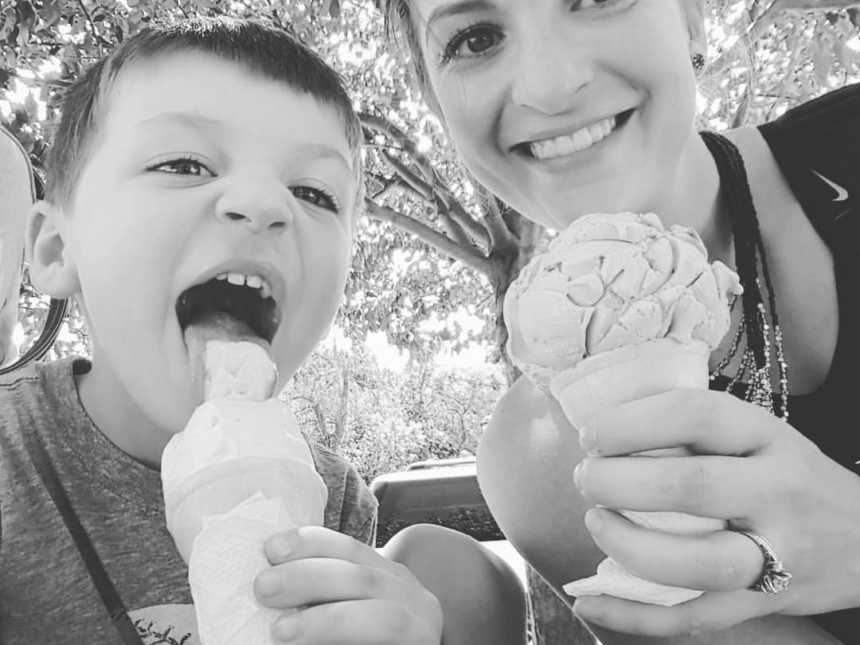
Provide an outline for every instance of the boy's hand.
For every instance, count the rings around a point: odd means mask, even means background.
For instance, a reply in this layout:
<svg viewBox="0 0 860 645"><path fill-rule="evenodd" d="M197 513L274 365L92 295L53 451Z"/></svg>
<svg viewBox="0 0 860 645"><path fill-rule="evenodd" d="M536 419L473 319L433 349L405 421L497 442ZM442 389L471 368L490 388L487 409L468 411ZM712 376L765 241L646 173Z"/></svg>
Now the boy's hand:
<svg viewBox="0 0 860 645"><path fill-rule="evenodd" d="M259 574L254 584L256 596L263 605L272 608L298 611L286 613L274 623L272 633L276 642L310 645L342 645L350 643L365 645L440 645L443 619L440 603L405 566L385 559L371 547L347 536L322 527L308 526L273 536L265 544L266 555L274 567Z"/></svg>

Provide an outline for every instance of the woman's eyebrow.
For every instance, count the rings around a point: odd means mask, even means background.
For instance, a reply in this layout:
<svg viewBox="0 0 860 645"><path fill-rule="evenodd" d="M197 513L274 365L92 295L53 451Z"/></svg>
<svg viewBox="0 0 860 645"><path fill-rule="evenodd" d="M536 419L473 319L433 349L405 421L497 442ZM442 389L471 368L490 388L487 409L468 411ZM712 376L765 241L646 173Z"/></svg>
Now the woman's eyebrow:
<svg viewBox="0 0 860 645"><path fill-rule="evenodd" d="M438 5L430 14L426 23L425 42L429 41L430 29L433 23L440 19L466 13L491 9L493 4L487 0L462 0L458 2Z"/></svg>

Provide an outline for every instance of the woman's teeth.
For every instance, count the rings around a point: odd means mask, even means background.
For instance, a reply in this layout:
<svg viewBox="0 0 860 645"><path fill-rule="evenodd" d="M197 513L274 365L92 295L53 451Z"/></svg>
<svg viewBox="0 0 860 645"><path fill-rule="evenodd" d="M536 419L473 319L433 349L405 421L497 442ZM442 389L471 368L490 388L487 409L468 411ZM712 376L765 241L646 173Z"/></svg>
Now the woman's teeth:
<svg viewBox="0 0 860 645"><path fill-rule="evenodd" d="M616 119L614 116L576 131L571 134L535 142L529 144L529 150L532 156L540 160L569 155L587 149L606 138L616 127Z"/></svg>
<svg viewBox="0 0 860 645"><path fill-rule="evenodd" d="M219 280L225 280L232 284L239 286L247 286L251 288L258 289L262 298L267 298L272 295L272 291L271 287L265 279L258 275L247 275L236 272L226 272L215 276Z"/></svg>

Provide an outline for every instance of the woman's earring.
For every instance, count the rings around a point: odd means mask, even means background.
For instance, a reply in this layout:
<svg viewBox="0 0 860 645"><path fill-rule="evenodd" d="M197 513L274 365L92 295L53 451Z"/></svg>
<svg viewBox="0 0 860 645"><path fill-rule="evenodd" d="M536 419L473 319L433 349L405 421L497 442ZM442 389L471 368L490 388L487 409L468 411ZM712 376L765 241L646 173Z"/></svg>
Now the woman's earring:
<svg viewBox="0 0 860 645"><path fill-rule="evenodd" d="M696 73L698 74L702 72L705 66L705 59L704 55L700 53L696 53L691 56L692 65Z"/></svg>

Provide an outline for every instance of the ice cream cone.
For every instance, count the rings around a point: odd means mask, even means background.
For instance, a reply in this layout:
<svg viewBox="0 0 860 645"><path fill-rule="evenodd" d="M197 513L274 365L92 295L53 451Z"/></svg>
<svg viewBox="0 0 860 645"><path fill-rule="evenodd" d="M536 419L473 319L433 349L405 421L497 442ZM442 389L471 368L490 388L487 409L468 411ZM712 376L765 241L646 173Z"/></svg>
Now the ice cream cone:
<svg viewBox="0 0 860 645"><path fill-rule="evenodd" d="M225 514L208 518L194 544L189 565L189 578L201 642L207 645L271 645L271 625L285 611L263 607L257 602L253 590L253 581L259 573L270 566L262 546L263 542L276 531L283 531L294 526L291 519L293 509L280 500L257 494Z"/></svg>
<svg viewBox="0 0 860 645"><path fill-rule="evenodd" d="M591 416L600 408L615 405L678 388L706 389L708 385L708 365L709 349L704 342L681 343L669 338L665 338L633 345L625 346L587 358L571 368L557 373L550 382L550 392L558 401L569 421L579 430L587 425Z"/></svg>
<svg viewBox="0 0 860 645"><path fill-rule="evenodd" d="M195 474L170 491L165 490L165 509L167 526L183 559L188 563L195 538L202 528L205 518L226 513L258 492L268 498L279 499L288 508L291 521L294 526L322 524L327 492L325 485L313 466L299 460L283 458L246 457L215 464Z"/></svg>
<svg viewBox="0 0 860 645"><path fill-rule="evenodd" d="M708 363L709 349L705 343L680 343L671 339L661 339L636 345L626 346L588 358L553 378L549 387L573 426L579 430L587 426L600 408L624 403L677 388L705 389L708 385ZM564 585L565 592L578 596L605 594L646 603L670 606L697 597L702 591L668 586L641 579L628 571L608 557L598 565L596 575ZM722 529L725 524L720 520L673 512L658 512L654 513L619 511L631 521L650 529L683 534L700 534ZM688 454L685 448L670 448L639 453L639 456L667 457Z"/></svg>
<svg viewBox="0 0 860 645"><path fill-rule="evenodd" d="M185 333L192 365L192 378L205 402L196 408L184 430L173 436L162 453L161 466L166 522L180 554L188 565L201 645L272 645L271 624L283 612L262 607L256 599L252 584L257 575L270 565L263 550L264 541L276 533L300 526L323 524L328 489L315 468L312 453L287 405L272 396L278 384L277 371L262 343L244 340L248 327L220 314L191 325Z"/></svg>

